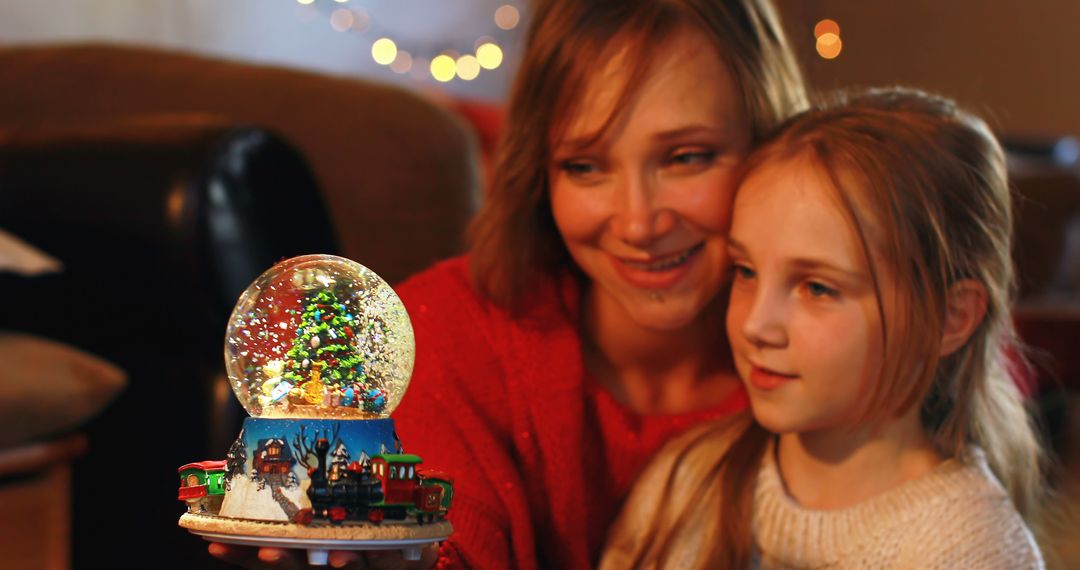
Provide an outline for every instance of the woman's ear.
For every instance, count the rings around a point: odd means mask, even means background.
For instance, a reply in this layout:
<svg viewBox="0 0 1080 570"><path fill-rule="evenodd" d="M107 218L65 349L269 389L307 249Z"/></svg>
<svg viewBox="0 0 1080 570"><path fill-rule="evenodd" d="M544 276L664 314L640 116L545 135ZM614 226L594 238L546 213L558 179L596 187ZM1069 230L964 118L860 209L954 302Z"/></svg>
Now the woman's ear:
<svg viewBox="0 0 1080 570"><path fill-rule="evenodd" d="M953 283L950 287L947 295L946 314L940 351L940 357L948 356L963 346L981 323L985 315L987 307L987 292L984 285L979 281L971 279L964 279Z"/></svg>

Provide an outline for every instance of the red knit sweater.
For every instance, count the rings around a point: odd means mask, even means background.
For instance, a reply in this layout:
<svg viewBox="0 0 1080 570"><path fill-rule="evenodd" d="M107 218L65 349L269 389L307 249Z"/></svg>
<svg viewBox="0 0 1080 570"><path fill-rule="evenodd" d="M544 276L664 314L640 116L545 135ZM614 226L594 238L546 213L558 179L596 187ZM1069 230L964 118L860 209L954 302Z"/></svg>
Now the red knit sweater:
<svg viewBox="0 0 1080 570"><path fill-rule="evenodd" d="M455 495L450 515L455 531L442 551L441 567L498 568L588 568L596 565L608 529L640 468L668 438L699 422L747 408L747 398L741 390L716 409L676 416L641 416L625 409L584 372L577 325L577 291L572 281L538 286L525 311L515 319L481 298L469 284L466 257L443 262L396 287L409 312L416 335L416 363L410 388L393 417L406 452L420 454L426 466L449 472L455 479Z"/></svg>

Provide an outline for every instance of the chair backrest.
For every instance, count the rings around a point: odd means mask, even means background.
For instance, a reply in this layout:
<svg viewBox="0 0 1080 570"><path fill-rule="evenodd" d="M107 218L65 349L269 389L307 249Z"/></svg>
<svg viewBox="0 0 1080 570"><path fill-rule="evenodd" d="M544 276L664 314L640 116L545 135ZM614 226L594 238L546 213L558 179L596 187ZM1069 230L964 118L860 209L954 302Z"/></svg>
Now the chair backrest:
<svg viewBox="0 0 1080 570"><path fill-rule="evenodd" d="M203 567L208 561L204 546L174 525L182 506L175 499L176 468L191 461L221 458L238 432L243 413L223 379L224 328L237 297L256 276L280 259L306 253L338 253L332 222L319 188L304 158L281 137L260 128L240 128L202 116L178 115L93 127L8 130L0 140L0 227L62 261L61 273L28 278L6 275L0 280L0 328L26 331L84 348L126 369L130 387L104 414L86 426L91 451L75 465L74 560L108 560L113 567ZM111 522L112 532L100 527L103 510Z"/></svg>

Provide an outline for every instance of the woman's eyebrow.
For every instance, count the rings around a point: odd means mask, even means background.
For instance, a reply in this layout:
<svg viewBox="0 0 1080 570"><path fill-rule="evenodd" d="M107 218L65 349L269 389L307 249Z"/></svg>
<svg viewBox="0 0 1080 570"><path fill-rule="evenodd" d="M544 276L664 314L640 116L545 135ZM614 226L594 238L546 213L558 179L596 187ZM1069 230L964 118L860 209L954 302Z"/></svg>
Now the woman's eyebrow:
<svg viewBox="0 0 1080 570"><path fill-rule="evenodd" d="M727 129L721 129L711 126L710 125L691 125L657 133L652 137L657 140L665 141L682 138L687 136L704 135L715 138L716 137L727 135Z"/></svg>

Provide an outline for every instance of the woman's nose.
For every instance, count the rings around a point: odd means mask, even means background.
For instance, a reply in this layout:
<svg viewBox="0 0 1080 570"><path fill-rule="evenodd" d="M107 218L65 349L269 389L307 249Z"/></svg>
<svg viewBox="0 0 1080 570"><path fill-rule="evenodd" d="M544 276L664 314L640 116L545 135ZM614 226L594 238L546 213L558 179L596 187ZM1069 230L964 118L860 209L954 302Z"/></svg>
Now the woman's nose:
<svg viewBox="0 0 1080 570"><path fill-rule="evenodd" d="M636 247L646 247L672 230L676 223L676 214L664 204L660 186L646 176L634 176L624 179L615 195L613 230L620 239Z"/></svg>

